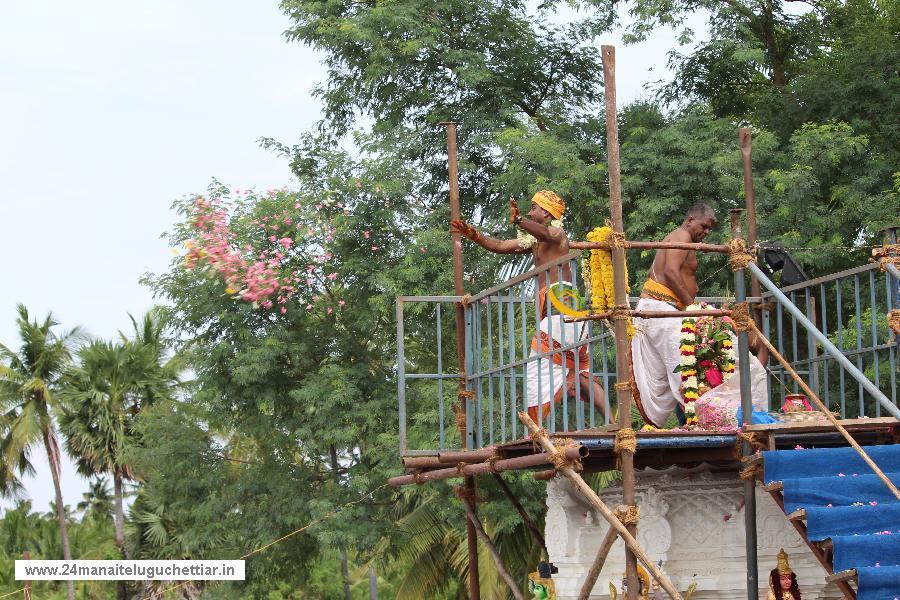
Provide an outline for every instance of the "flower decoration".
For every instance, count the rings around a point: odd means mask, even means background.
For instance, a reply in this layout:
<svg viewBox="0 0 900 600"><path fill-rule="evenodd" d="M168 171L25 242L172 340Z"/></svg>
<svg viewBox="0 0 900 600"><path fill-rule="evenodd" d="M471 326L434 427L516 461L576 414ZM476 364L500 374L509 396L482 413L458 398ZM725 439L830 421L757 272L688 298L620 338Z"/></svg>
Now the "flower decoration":
<svg viewBox="0 0 900 600"><path fill-rule="evenodd" d="M679 340L680 363L673 371L681 374L681 391L685 404L685 412L688 427L697 425L698 419L695 401L707 391L719 386L734 373L736 357L733 346L734 327L730 319L707 317L685 317L682 321L681 336ZM697 303L686 308L686 310L705 310L713 307L704 303Z"/></svg>
<svg viewBox="0 0 900 600"><path fill-rule="evenodd" d="M582 272L587 271L590 275L584 278L586 287L590 290L592 312L604 312L615 306L614 289L614 278L611 251L603 249L592 249L588 260L582 262ZM602 227L597 227L587 234L587 241L592 242L605 242L612 232L612 227L608 224ZM631 317L626 321L629 338L633 337L635 332ZM628 273L626 264L625 269L625 282L626 292L630 292Z"/></svg>

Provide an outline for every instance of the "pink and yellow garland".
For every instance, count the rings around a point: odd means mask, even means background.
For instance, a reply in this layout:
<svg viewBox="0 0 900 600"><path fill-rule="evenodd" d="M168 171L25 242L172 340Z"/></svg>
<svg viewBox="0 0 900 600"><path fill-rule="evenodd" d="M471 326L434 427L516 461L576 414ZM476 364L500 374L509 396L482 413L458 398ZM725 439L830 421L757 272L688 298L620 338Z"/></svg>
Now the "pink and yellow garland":
<svg viewBox="0 0 900 600"><path fill-rule="evenodd" d="M705 391L717 387L735 371L735 355L731 338L733 326L729 318L685 317L682 321L679 349L681 356L680 364L673 370L681 374L681 391L685 404L685 414L688 427L696 425L698 421L695 402ZM704 303L690 305L686 310L699 310L712 308ZM703 349L703 360L697 361L698 346Z"/></svg>

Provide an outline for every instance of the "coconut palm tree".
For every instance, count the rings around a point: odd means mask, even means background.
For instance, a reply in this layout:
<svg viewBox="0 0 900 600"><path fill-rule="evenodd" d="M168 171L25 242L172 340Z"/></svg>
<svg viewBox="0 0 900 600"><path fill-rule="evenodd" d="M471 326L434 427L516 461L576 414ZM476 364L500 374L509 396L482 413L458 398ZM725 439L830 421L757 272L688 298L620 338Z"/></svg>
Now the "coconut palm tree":
<svg viewBox="0 0 900 600"><path fill-rule="evenodd" d="M115 543L125 558L130 558L125 542L124 481L135 478L135 474L125 458L126 447L137 442L134 430L135 420L143 408L163 398L170 398L177 383L177 362L165 358L164 325L158 311L152 310L139 323L132 317L135 333L133 340L120 333L120 340L114 342L94 341L79 349L77 364L67 369L63 378L62 393L67 411L61 420L61 427L66 439L66 448L75 459L79 472L87 476L110 474L113 481ZM119 585L119 597L125 597L125 585Z"/></svg>
<svg viewBox="0 0 900 600"><path fill-rule="evenodd" d="M106 477L97 477L90 483L89 490L83 493L83 500L77 504L76 509L83 512L84 517L89 517L99 520L105 520L111 517L113 513L113 497L109 489Z"/></svg>
<svg viewBox="0 0 900 600"><path fill-rule="evenodd" d="M78 363L66 370L60 392L67 409L61 420L61 428L66 440L66 448L74 458L79 473L88 477L100 474L111 474L114 486L114 507L115 541L123 556L128 558L124 540L123 480L132 476L130 469L122 460L123 452L131 427L130 402L139 389L137 380L140 375L133 369L135 360L127 344L95 340L84 346L78 351Z"/></svg>
<svg viewBox="0 0 900 600"><path fill-rule="evenodd" d="M78 330L57 334L53 329L60 324L49 313L42 321L30 320L26 307L20 303L17 307L18 316L17 323L20 345L18 353L0 343L0 411L4 421L2 447L4 465L15 465L20 474L28 472L31 468L28 458L34 446L42 442L48 459L55 492L55 502L64 560L71 560L64 505L60 483L61 454L56 431L55 414L59 411L55 392L59 377L71 358L71 345L79 336ZM74 600L74 585L70 580L67 584L67 598Z"/></svg>

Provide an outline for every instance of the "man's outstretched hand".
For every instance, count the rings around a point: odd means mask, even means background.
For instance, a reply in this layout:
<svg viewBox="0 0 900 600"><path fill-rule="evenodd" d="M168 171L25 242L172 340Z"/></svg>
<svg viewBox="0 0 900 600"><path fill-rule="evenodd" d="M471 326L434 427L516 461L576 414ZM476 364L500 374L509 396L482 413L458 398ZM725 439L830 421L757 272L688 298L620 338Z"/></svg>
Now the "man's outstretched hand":
<svg viewBox="0 0 900 600"><path fill-rule="evenodd" d="M520 216L519 208L515 199L511 197L510 202L510 224L518 224L521 217Z"/></svg>
<svg viewBox="0 0 900 600"><path fill-rule="evenodd" d="M475 228L464 221L460 220L450 220L450 234L459 234L468 239L474 241L479 237L479 234Z"/></svg>

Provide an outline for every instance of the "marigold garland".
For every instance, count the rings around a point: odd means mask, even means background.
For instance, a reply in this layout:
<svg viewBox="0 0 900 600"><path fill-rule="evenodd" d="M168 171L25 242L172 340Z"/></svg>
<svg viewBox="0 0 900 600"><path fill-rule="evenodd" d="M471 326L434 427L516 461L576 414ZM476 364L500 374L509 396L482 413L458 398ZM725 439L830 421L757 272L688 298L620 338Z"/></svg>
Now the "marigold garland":
<svg viewBox="0 0 900 600"><path fill-rule="evenodd" d="M603 249L591 249L590 254L590 259L582 262L582 269L585 270L584 262L588 264L590 276L585 278L585 285L590 287L591 293L591 308L593 312L606 312L615 306L613 265L611 251ZM594 229L587 234L587 242L605 242L613 230L611 226L606 225ZM629 338L633 337L635 332L631 317L626 322ZM626 293L630 291L627 264L625 270L625 279Z"/></svg>

